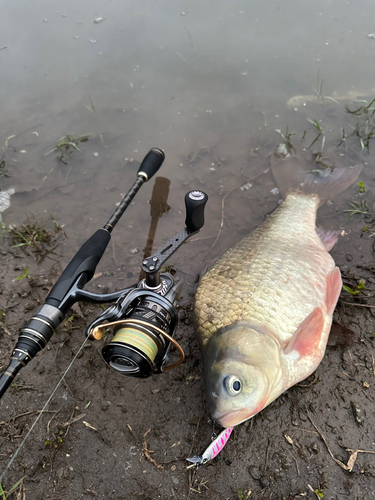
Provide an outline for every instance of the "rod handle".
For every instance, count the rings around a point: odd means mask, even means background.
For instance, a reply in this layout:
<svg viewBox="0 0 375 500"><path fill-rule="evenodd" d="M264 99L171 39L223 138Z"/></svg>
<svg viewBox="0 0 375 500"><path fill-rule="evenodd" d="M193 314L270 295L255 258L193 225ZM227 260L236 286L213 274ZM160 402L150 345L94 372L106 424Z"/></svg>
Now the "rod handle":
<svg viewBox="0 0 375 500"><path fill-rule="evenodd" d="M137 175L143 177L144 181L146 182L151 179L154 174L158 171L164 161L165 157L164 153L161 149L157 148L152 148L147 154L144 158L139 168Z"/></svg>
<svg viewBox="0 0 375 500"><path fill-rule="evenodd" d="M86 283L91 279L94 274L96 267L100 260L110 240L111 236L109 232L104 229L99 229L84 243L65 269L47 296L46 303L58 307L77 278L80 274L85 273L86 277Z"/></svg>

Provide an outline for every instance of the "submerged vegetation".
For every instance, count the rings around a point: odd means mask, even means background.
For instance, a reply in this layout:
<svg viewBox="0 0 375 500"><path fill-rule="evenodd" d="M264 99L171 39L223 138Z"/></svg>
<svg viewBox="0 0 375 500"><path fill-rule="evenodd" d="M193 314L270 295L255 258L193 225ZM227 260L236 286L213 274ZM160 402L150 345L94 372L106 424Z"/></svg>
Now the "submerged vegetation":
<svg viewBox="0 0 375 500"><path fill-rule="evenodd" d="M353 208L345 210L341 213L348 213L347 221L348 220L349 220L355 215L362 215L368 217L373 218L373 214L370 211L365 200L361 200L361 202L349 201L348 199L347 203Z"/></svg>
<svg viewBox="0 0 375 500"><path fill-rule="evenodd" d="M356 123L351 133L347 136L343 128L343 138L339 145L346 141L349 137L357 137L360 141L362 152L366 149L369 154L370 146L370 139L374 136L375 130L374 116L375 112L375 98L369 103L365 100L363 100L354 102L345 106L345 109L347 113L356 117Z"/></svg>
<svg viewBox="0 0 375 500"><path fill-rule="evenodd" d="M321 151L322 153L324 148L325 142L325 134L323 129L317 120L315 118L314 120L308 119L309 122L314 125L315 129L317 130L318 134L307 149L311 149L311 148L322 135Z"/></svg>
<svg viewBox="0 0 375 500"><path fill-rule="evenodd" d="M79 143L83 143L88 141L92 134L87 134L77 137L73 135L68 134L61 138L60 138L55 147L50 152L57 152L61 153L59 159L62 163L67 164L64 160L66 154L70 154L74 150L80 151Z"/></svg>
<svg viewBox="0 0 375 500"><path fill-rule="evenodd" d="M9 175L6 169L6 164L4 156L3 155L0 159L0 178L3 177L9 177Z"/></svg>
<svg viewBox="0 0 375 500"><path fill-rule="evenodd" d="M281 158L286 157L292 154L292 152L296 152L295 148L291 142L291 137L296 134L292 132L289 132L289 128L290 127L286 126L286 130L284 135L280 129L276 129L275 131L282 137L283 141L276 149L275 153L277 157Z"/></svg>

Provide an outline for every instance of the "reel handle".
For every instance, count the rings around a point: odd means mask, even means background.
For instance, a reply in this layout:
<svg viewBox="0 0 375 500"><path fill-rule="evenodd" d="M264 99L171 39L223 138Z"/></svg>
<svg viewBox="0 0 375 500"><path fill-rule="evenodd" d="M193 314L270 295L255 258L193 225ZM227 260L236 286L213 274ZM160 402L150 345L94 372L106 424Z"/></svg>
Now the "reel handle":
<svg viewBox="0 0 375 500"><path fill-rule="evenodd" d="M159 272L162 266L182 245L186 240L199 231L204 224L204 209L208 199L208 195L201 191L196 190L188 192L185 196L186 216L185 223L187 227L180 231L163 246L152 255L144 260L142 264L142 269L146 275L145 281L148 288L155 290L161 286Z"/></svg>
<svg viewBox="0 0 375 500"><path fill-rule="evenodd" d="M139 177L143 177L145 182L151 179L151 178L159 169L163 162L165 158L165 154L161 149L157 148L152 148L144 158L139 168L137 175Z"/></svg>
<svg viewBox="0 0 375 500"><path fill-rule="evenodd" d="M201 191L195 190L188 192L185 196L186 217L185 222L186 226L189 231L194 232L199 231L203 227L204 223L204 211L208 198L207 194Z"/></svg>

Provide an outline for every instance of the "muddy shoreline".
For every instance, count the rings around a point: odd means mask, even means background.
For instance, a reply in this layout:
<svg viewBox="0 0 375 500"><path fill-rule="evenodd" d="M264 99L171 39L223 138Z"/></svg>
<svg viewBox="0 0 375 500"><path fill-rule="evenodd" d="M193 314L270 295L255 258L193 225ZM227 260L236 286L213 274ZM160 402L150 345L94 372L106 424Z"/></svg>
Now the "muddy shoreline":
<svg viewBox="0 0 375 500"><path fill-rule="evenodd" d="M344 283L354 288L360 279L365 279L365 293L355 297L343 291L334 316L335 323L351 330L332 335L323 361L311 377L289 390L254 418L236 428L228 444L218 458L197 470L186 468L185 457L201 452L215 431L205 408L202 369L199 350L192 323L192 292L186 294L179 311L180 324L178 339L185 351L186 361L179 369L145 380L129 379L109 369L100 356L102 342L86 345L11 467L4 483L7 490L24 476L23 486L24 498L66 499L70 498L151 499L189 498L224 499L262 498L266 499L325 498L332 499L353 498L359 500L375 498L375 455L367 452L375 451L373 406L375 393L374 330L375 307L368 307L375 292L371 239L361 241L362 256L351 260L343 238L332 253L342 272ZM0 463L3 470L82 342L84 327L102 311L100 307L81 303L58 329L48 347L22 371L1 402L0 441ZM0 308L4 313L0 326L1 343L0 366L5 367L19 330L43 300L59 271L55 265L47 272L37 264L34 253L3 243L0 258L2 270ZM104 275L94 280L96 288L106 287ZM26 267L30 276L16 280Z"/></svg>

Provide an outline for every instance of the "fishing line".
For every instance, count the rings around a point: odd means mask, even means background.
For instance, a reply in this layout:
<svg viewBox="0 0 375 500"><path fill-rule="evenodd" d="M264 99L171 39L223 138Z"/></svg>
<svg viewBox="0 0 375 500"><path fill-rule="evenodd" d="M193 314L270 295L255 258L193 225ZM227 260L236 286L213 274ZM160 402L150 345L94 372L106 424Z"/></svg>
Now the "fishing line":
<svg viewBox="0 0 375 500"><path fill-rule="evenodd" d="M25 442L39 420L41 416L46 409L63 380L68 372L72 366L74 362L88 340L87 337L83 342L73 359L63 374L52 393L37 417L19 446L11 459L2 473L0 477L0 484L1 484L8 470L14 461L20 451L24 445Z"/></svg>

